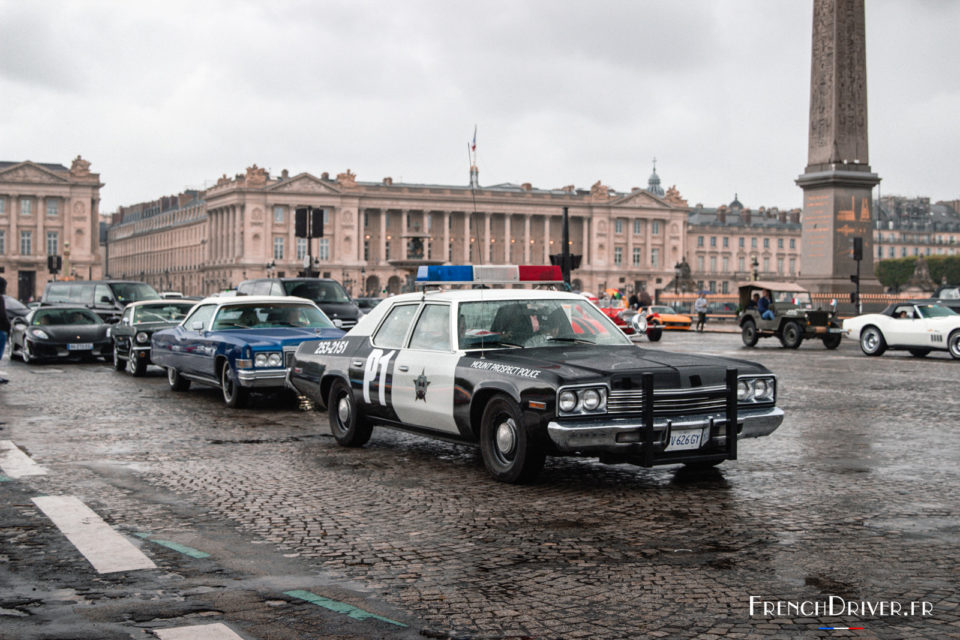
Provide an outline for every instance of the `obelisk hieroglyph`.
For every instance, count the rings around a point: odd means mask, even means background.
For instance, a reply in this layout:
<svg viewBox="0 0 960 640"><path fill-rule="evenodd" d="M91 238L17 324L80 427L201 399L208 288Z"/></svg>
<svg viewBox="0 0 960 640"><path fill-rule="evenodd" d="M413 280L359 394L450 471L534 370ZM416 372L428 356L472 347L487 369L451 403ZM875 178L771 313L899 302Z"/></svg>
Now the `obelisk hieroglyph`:
<svg viewBox="0 0 960 640"><path fill-rule="evenodd" d="M801 282L814 291L844 293L855 288L849 277L857 272L852 250L854 237L863 238L863 254L860 269L862 290L880 291L880 286L874 275L872 204L872 190L881 181L869 166L868 146L864 0L814 0L808 162L805 171L796 181L803 191Z"/></svg>

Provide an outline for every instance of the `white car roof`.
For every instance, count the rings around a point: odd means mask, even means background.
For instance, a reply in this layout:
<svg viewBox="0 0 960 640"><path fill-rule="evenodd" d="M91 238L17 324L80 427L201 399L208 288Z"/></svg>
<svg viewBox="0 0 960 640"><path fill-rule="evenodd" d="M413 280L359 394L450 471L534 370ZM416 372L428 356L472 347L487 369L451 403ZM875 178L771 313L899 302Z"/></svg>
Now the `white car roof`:
<svg viewBox="0 0 960 640"><path fill-rule="evenodd" d="M193 305L197 303L197 300L179 298L171 299L167 299L157 298L159 299L144 300L133 302L126 305L127 308L156 304L175 304L180 303Z"/></svg>
<svg viewBox="0 0 960 640"><path fill-rule="evenodd" d="M249 295L243 295L241 296L220 296L208 297L196 303L199 304L215 304L223 306L238 304L307 304L311 306L316 306L312 301L304 298L289 296Z"/></svg>

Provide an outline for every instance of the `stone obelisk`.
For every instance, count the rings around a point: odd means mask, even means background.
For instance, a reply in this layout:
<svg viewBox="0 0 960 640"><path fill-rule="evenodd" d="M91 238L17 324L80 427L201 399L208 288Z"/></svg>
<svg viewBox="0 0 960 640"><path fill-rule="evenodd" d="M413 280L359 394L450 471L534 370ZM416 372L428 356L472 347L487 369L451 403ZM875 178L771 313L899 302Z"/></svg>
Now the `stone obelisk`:
<svg viewBox="0 0 960 640"><path fill-rule="evenodd" d="M881 181L869 166L868 145L864 0L814 0L808 162L805 171L796 181L803 191L801 282L813 291L847 293L855 288L849 277L857 272L853 252L854 238L862 238L861 291L878 292L882 289L874 274L873 224L872 219L872 190Z"/></svg>

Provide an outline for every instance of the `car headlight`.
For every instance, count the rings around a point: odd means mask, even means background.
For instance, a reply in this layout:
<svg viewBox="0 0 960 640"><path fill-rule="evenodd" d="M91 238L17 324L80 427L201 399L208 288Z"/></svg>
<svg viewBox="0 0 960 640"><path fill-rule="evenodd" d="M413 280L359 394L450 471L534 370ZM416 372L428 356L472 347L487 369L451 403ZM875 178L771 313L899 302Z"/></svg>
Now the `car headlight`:
<svg viewBox="0 0 960 640"><path fill-rule="evenodd" d="M264 352L255 354L254 361L254 365L257 367L278 367L282 365L282 354L275 352Z"/></svg>
<svg viewBox="0 0 960 640"><path fill-rule="evenodd" d="M576 407L577 401L577 397L575 393L571 391L565 391L560 394L558 404L561 411L568 413L573 411Z"/></svg>
<svg viewBox="0 0 960 640"><path fill-rule="evenodd" d="M750 386L746 380L739 380L737 387L737 397L739 401L745 400L749 395L751 390Z"/></svg>
<svg viewBox="0 0 960 640"><path fill-rule="evenodd" d="M45 340L49 340L49 335L41 329L31 329L30 332L32 336Z"/></svg>
<svg viewBox="0 0 960 640"><path fill-rule="evenodd" d="M581 399L585 410L592 411L596 410L600 403L601 398L599 392L595 389L589 389L582 392Z"/></svg>
<svg viewBox="0 0 960 640"><path fill-rule="evenodd" d="M738 379L737 394L738 402L742 404L763 403L774 402L776 394L776 380L774 376L755 376Z"/></svg>
<svg viewBox="0 0 960 640"><path fill-rule="evenodd" d="M149 342L149 335L145 332L140 331L136 335L136 341L139 343L145 343Z"/></svg>

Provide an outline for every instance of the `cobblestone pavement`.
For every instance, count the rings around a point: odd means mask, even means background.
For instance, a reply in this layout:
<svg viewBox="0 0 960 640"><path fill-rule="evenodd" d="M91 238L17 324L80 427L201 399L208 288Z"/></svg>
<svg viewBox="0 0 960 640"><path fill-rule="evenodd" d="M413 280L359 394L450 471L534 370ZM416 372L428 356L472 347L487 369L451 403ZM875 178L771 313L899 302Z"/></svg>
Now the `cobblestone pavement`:
<svg viewBox="0 0 960 640"><path fill-rule="evenodd" d="M550 459L538 484L526 487L499 484L487 477L477 450L380 429L364 449L343 449L328 435L325 413L303 410L288 399L262 397L249 410L227 410L213 389L171 393L159 369L138 380L99 364L27 366L3 361L12 382L0 391L0 439L11 439L52 473L2 484L17 520L42 520L16 492L78 495L127 535L143 531L214 553L204 566L184 565L174 552L162 569L187 581L168 580L155 598L181 601L190 612L233 621L251 638L334 637L331 625L281 596L281 576L298 575L429 636L466 638L799 637L960 638L957 578L960 567L960 508L958 363L942 355L920 359L891 354L869 359L850 343L831 353L816 342L789 352L772 340L745 350L736 334L669 334L649 348L729 355L762 361L780 377L779 403L788 415L780 429L768 438L741 442L739 459L707 472L602 465L592 460ZM0 549L11 572L42 559L41 549L27 551L14 526L0 537ZM891 604L933 607L929 615L898 616L862 613L863 605ZM241 604L233 608L209 604L213 587L229 588ZM855 616L811 611L814 603L839 605L857 605ZM336 633L390 637L390 629L342 627ZM220 575L222 585L201 584L191 574ZM289 622L288 636L274 630L280 618ZM785 607L808 600L804 615ZM819 630L826 626L865 627L854 631ZM0 613L15 607L0 597Z"/></svg>

